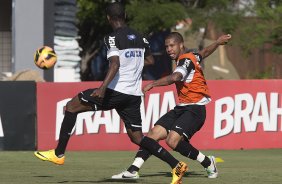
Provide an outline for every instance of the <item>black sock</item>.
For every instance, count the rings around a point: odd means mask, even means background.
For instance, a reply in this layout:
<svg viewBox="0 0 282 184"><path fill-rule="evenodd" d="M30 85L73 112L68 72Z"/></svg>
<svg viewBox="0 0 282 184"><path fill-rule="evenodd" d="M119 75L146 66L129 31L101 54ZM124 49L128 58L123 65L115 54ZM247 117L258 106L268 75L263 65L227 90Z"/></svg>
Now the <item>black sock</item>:
<svg viewBox="0 0 282 184"><path fill-rule="evenodd" d="M77 116L77 113L72 113L68 111L65 111L65 115L61 126L59 139L57 147L55 150L55 154L58 156L64 154L70 137L71 132L75 124Z"/></svg>
<svg viewBox="0 0 282 184"><path fill-rule="evenodd" d="M157 157L169 164L171 168L175 168L179 161L172 156L169 152L160 145L159 144L159 143L154 140L150 138L145 136L142 140L140 144L140 146L146 149L152 154Z"/></svg>
<svg viewBox="0 0 282 184"><path fill-rule="evenodd" d="M141 158L145 161L151 156L150 152L145 149L140 147L135 157L136 158ZM138 166L132 165L126 170L129 171L131 173L135 172L134 171L138 172L140 168L136 167Z"/></svg>
<svg viewBox="0 0 282 184"><path fill-rule="evenodd" d="M205 168L209 167L211 165L211 161L210 160L206 155L205 158L203 161L202 163L201 161L201 165Z"/></svg>
<svg viewBox="0 0 282 184"><path fill-rule="evenodd" d="M136 172L138 172L140 168L136 167L135 165L131 165L127 170L128 171L131 173Z"/></svg>
<svg viewBox="0 0 282 184"><path fill-rule="evenodd" d="M183 155L184 156L189 158L193 160L196 160L199 153L199 151L195 148L188 142L182 141L180 141L176 147L175 150L176 151Z"/></svg>
<svg viewBox="0 0 282 184"><path fill-rule="evenodd" d="M184 156L185 156L193 160L196 160L199 154L199 150L198 150L192 146L189 142L181 141L180 141L176 147L175 150L176 151L183 155ZM205 168L207 168L211 163L210 159L206 156L205 155L205 159L201 162L201 165Z"/></svg>

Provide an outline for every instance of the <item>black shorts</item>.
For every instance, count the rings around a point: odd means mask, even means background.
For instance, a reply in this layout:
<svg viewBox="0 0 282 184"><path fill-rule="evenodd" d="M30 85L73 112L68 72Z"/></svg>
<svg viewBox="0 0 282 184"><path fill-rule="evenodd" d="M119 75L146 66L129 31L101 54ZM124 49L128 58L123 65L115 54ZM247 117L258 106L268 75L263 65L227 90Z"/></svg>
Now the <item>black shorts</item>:
<svg viewBox="0 0 282 184"><path fill-rule="evenodd" d="M204 105L189 105L185 106L177 106L172 110L171 110L159 119L155 124L155 125L159 125L165 128L168 132L172 130L183 136L186 141L189 141L196 132L199 131L204 124L206 117L206 109Z"/></svg>
<svg viewBox="0 0 282 184"><path fill-rule="evenodd" d="M92 93L96 88L94 89L90 89L83 91L82 92L78 94L79 100L80 98L81 103L92 106L93 111L104 110L108 110L115 109L125 124L126 129L130 129L133 131L142 131L142 127L141 123L142 123L140 110L141 100L141 96L128 95L123 93L118 92L114 90L107 88L103 100L100 100L102 99L96 97L90 96Z"/></svg>

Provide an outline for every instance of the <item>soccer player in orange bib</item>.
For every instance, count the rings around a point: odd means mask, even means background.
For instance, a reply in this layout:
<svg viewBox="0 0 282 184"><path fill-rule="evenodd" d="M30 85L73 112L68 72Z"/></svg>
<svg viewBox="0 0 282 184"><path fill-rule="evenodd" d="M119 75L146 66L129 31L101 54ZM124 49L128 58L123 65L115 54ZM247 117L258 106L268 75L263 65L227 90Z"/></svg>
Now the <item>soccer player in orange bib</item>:
<svg viewBox="0 0 282 184"><path fill-rule="evenodd" d="M204 124L206 117L206 109L205 105L211 101L211 97L208 88L200 63L208 56L212 53L221 45L225 45L231 38L230 34L220 36L215 42L197 53L195 52L188 52L184 45L184 41L182 35L177 32L172 32L166 37L165 42L166 52L177 64L176 68L172 74L147 84L143 89L144 93L150 90L154 87L161 86L166 86L175 83L178 95L179 103L174 108L164 115L156 122L154 127L150 130L147 136L157 141L165 139L168 146L172 149L193 160L197 160L205 169L209 178L216 178L218 175L214 156L206 156L197 149L191 145L190 140L195 133L200 130ZM119 179L125 175L135 179L139 178L138 172L145 161L149 158L150 154L147 150L140 148L135 157L135 159L131 166L125 171L119 174L112 176L113 179Z"/></svg>

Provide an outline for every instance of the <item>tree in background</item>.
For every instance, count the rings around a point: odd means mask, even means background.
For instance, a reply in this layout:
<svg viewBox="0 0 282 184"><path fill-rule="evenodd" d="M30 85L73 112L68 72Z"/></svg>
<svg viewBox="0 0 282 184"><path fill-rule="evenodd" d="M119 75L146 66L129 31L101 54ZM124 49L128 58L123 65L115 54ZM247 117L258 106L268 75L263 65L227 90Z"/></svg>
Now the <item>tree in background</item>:
<svg viewBox="0 0 282 184"><path fill-rule="evenodd" d="M249 57L253 54L259 54L258 58L263 57L267 54L272 54L271 60L277 60L275 61L264 61L260 69L250 71L246 78L279 78L282 68L281 58L282 50L282 0L216 0L218 1L210 0L182 0L183 4L186 6L188 14L193 19L192 31L196 31L201 27L205 27L207 32L208 25L212 22L215 26L215 29L219 32L231 33L233 36L231 43L234 46L240 47L245 58ZM265 63L271 63L268 65Z"/></svg>
<svg viewBox="0 0 282 184"><path fill-rule="evenodd" d="M238 44L243 48L249 51L254 48L260 47L264 43L273 43L272 51L276 53L282 53L282 22L281 24L282 16L282 0L216 0L218 1L210 0L181 0L182 4L186 7L187 12L189 16L193 20L192 31L198 30L199 27L207 27L209 22L213 22L216 26L217 29L227 33L232 33L240 28L240 33L241 33ZM249 20L253 18L253 22Z"/></svg>
<svg viewBox="0 0 282 184"><path fill-rule="evenodd" d="M207 31L209 23L213 23L218 31L232 34L238 32L240 34L234 34L232 41L232 45L241 47L246 55L250 54L254 48L262 48L264 44L269 44L269 52L282 54L282 0L190 0L121 0L126 6L128 20L128 24L132 27L148 36L161 30L174 27L177 21L188 17L192 19L193 23L190 32L197 31L202 27ZM77 0L81 11L78 12L80 36L81 36L80 44L83 49L82 54L82 80L87 80L89 71L87 71L90 67L87 65L99 50L103 42L104 35L112 31L106 21L105 12L106 4L112 1L100 0Z"/></svg>
<svg viewBox="0 0 282 184"><path fill-rule="evenodd" d="M270 51L274 53L282 54L282 1L276 0L256 0L252 9L254 15L252 20L245 19L239 24L242 28L242 37L240 37L240 44L245 50L249 51L254 48L260 47L264 44L271 44Z"/></svg>
<svg viewBox="0 0 282 184"><path fill-rule="evenodd" d="M189 16L193 20L191 32L197 31L201 28L205 28L205 32L210 32L210 28L215 29L217 33L231 33L233 36L232 41L229 43L233 45L234 52L238 53L238 48L240 48L241 55L235 59L233 55L233 59L237 60L240 64L236 64L238 67L241 78L265 78L282 78L282 22L282 0L216 0L182 0L181 2L185 7ZM243 65L246 70L241 70ZM247 69L252 68L252 71ZM215 26L210 27L211 24Z"/></svg>
<svg viewBox="0 0 282 184"><path fill-rule="evenodd" d="M105 14L106 2L103 0L76 0L79 7L79 11L77 14L78 20L79 35L81 36L79 43L82 48L81 57L82 55L81 72L81 81L89 80L90 71L91 67L90 66L90 62L94 56L98 53L99 49L103 43L103 37L105 33L108 33L111 28L107 23Z"/></svg>
<svg viewBox="0 0 282 184"><path fill-rule="evenodd" d="M103 43L103 37L112 31L111 27L108 25L105 13L105 9L107 4L112 1L98 0L77 0L79 8L79 11L77 15L79 20L78 26L79 30L79 35L82 37L79 41L81 46L83 50L81 54L82 56L82 63L81 67L82 71L82 75L81 77L83 81L87 80L91 80L90 63L94 56L99 52L102 47ZM127 13L128 25L137 30L145 35L149 36L149 34L163 29L172 27L176 22L176 21L185 17L185 11L183 7L180 2L167 0L146 0L140 1L136 0L120 1L120 2L125 4L126 9Z"/></svg>

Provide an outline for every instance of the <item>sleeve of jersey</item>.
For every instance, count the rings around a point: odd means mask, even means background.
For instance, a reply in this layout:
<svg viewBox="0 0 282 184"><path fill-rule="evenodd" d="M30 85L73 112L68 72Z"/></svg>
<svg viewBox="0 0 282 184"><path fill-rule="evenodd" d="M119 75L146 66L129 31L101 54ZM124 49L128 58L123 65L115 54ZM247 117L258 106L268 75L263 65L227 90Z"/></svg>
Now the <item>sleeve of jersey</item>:
<svg viewBox="0 0 282 184"><path fill-rule="evenodd" d="M186 58L179 60L178 64L175 70L174 69L174 73L177 72L181 73L182 74L182 78L181 81L184 81L193 69L195 69L195 67L193 63L190 59Z"/></svg>
<svg viewBox="0 0 282 184"><path fill-rule="evenodd" d="M144 57L146 57L152 54L151 53L151 52L149 43L146 38L143 38L144 45L145 49Z"/></svg>
<svg viewBox="0 0 282 184"><path fill-rule="evenodd" d="M200 64L202 61L202 56L198 53L193 53Z"/></svg>
<svg viewBox="0 0 282 184"><path fill-rule="evenodd" d="M106 46L107 50L107 59L108 59L113 56L119 56L119 50L117 46L116 39L116 37L114 36L108 35L110 36L106 36L104 39L104 42Z"/></svg>

